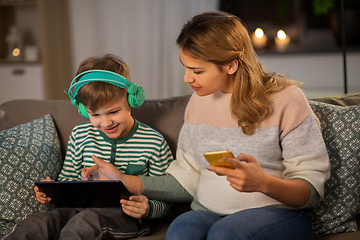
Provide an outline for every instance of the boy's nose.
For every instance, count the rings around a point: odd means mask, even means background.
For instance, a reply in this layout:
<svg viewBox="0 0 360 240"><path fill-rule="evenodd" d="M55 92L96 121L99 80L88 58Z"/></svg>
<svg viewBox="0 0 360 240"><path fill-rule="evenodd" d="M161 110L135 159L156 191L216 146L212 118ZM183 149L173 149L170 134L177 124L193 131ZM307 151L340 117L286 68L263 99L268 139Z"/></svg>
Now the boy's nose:
<svg viewBox="0 0 360 240"><path fill-rule="evenodd" d="M107 117L103 117L102 121L101 122L102 127L105 128L106 128L112 125L112 121L111 118Z"/></svg>

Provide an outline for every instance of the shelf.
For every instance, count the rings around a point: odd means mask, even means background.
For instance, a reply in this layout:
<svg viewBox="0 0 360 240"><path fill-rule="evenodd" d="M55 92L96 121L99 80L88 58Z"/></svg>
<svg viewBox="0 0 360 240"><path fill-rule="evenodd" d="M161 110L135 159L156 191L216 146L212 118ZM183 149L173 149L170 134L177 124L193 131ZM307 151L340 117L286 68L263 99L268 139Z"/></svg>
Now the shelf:
<svg viewBox="0 0 360 240"><path fill-rule="evenodd" d="M18 60L13 61L5 59L0 59L0 65L11 64L37 64L41 63L41 60L36 61L32 61Z"/></svg>
<svg viewBox="0 0 360 240"><path fill-rule="evenodd" d="M297 54L322 53L331 53L342 52L343 48L337 44L334 36L331 29L327 29L317 30L308 29L303 35L300 39L296 39L291 41L286 51L282 52L277 51L274 40L268 40L268 43L265 49L255 49L259 55L274 55ZM346 46L346 52L360 52L360 46Z"/></svg>
<svg viewBox="0 0 360 240"><path fill-rule="evenodd" d="M42 86L34 86L34 88L40 88L44 89L44 95L46 99L65 99L63 92L58 90L68 87L68 82L72 77L70 44L68 6L68 1L62 0L0 0L0 63L1 69L12 68L22 68L40 66L41 70L41 81L36 83ZM23 35L23 49L27 46L34 46L38 47L40 58L38 61L26 61L25 58L17 60L7 60L7 45L5 38L9 31L9 27L14 25L18 26ZM38 76L31 79L27 81L38 81Z"/></svg>

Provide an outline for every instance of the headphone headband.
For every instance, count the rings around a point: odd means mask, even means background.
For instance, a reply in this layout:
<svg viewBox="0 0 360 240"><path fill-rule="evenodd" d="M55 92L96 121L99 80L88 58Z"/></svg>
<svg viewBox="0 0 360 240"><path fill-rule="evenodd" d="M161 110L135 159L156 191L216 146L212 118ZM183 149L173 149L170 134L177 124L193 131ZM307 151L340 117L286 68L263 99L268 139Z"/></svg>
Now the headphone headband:
<svg viewBox="0 0 360 240"><path fill-rule="evenodd" d="M118 86L118 87L127 89L129 88L131 84L126 78L119 74L110 71L102 70L88 70L77 75L72 81L69 88L68 93L69 97L71 98L75 98L79 89L85 84L91 82L99 81L109 83Z"/></svg>
<svg viewBox="0 0 360 240"><path fill-rule="evenodd" d="M143 103L145 99L145 93L141 86L139 86L134 83L130 83L126 78L119 74L110 71L104 70L91 70L80 73L76 76L72 81L69 88L67 93L71 100L73 105L77 105L79 109L79 113L84 117L88 118L88 114L85 106L78 102L77 94L80 88L85 84L98 81L112 84L121 88L127 89L128 95L128 102L131 107L135 108L140 107Z"/></svg>

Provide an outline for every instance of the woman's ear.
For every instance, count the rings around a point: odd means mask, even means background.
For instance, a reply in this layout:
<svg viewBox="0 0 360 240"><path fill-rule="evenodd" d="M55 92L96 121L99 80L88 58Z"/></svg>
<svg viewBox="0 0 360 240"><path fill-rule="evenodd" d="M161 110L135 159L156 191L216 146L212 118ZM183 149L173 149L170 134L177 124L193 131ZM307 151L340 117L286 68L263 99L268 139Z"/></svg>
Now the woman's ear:
<svg viewBox="0 0 360 240"><path fill-rule="evenodd" d="M239 61L236 59L233 60L233 61L228 64L228 68L227 73L230 75L234 74L238 69L239 65Z"/></svg>

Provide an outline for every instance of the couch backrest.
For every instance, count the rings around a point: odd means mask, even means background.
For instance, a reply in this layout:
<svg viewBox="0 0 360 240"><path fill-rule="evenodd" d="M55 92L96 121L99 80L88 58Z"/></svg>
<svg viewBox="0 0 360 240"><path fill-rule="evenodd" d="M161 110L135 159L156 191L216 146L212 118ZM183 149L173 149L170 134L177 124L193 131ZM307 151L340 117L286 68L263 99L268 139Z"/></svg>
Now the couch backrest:
<svg viewBox="0 0 360 240"><path fill-rule="evenodd" d="M77 108L73 106L69 100L15 100L3 103L0 107L5 113L0 124L0 131L6 129L40 118L47 114L51 114L53 118L58 131L61 147L62 156L65 156L67 142L73 127L80 123L88 120L77 113ZM151 100L146 100L142 106L132 111L133 116L138 120L150 126L163 134L175 156L178 135L183 123L183 118L185 109L190 96L186 96L174 97L170 98Z"/></svg>
<svg viewBox="0 0 360 240"><path fill-rule="evenodd" d="M49 113L53 116L56 127L57 127L63 156L65 156L67 141L73 127L78 124L87 120L78 114L76 107L72 106L69 100L15 100L3 103L0 107L5 113L0 124L0 131L6 129L25 123L44 116ZM162 133L167 141L174 155L176 150L178 135L182 125L185 108L190 97L190 95L176 97L150 100L146 100L141 108L133 109L133 116L138 120L152 127ZM327 97L315 98L314 101L324 102L343 106L360 104L360 93L355 94L350 94Z"/></svg>
<svg viewBox="0 0 360 240"><path fill-rule="evenodd" d="M360 105L360 93L353 93L349 94L346 94L333 96L321 97L310 99L316 101L330 104L335 105L343 106Z"/></svg>

